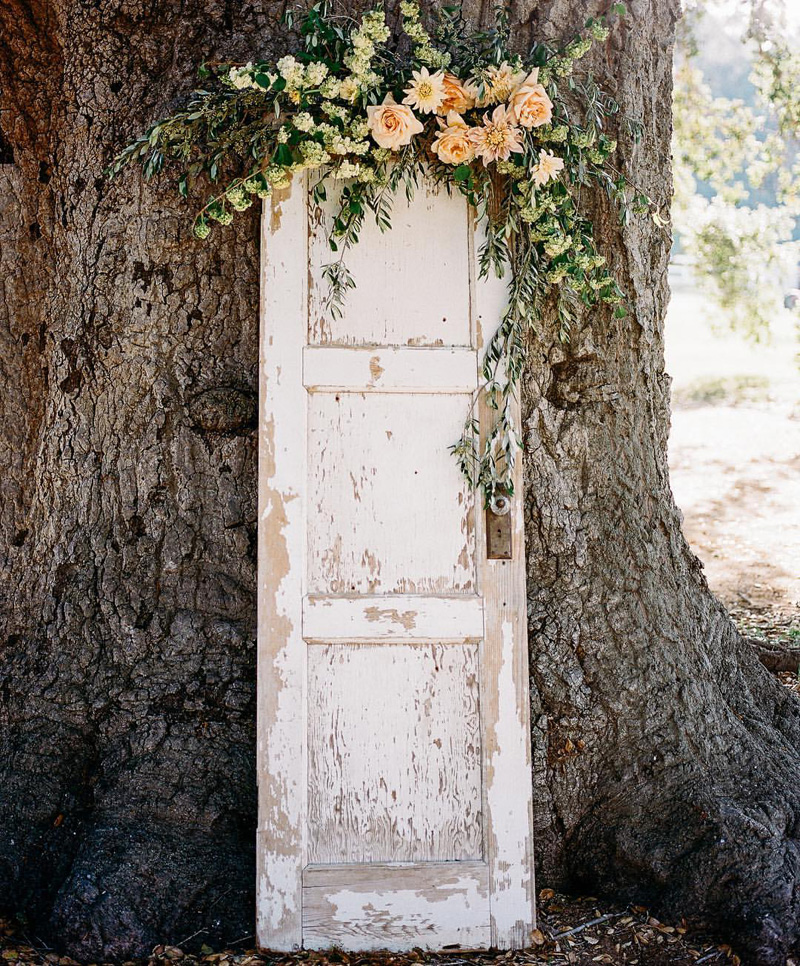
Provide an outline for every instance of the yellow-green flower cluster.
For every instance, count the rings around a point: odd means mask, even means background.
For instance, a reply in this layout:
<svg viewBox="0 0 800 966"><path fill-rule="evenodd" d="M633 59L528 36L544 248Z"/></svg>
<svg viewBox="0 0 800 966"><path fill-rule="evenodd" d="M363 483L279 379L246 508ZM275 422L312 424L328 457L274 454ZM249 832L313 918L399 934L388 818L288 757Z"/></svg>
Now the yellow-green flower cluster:
<svg viewBox="0 0 800 966"><path fill-rule="evenodd" d="M294 117L292 122L295 129L306 134L314 129L315 122L311 114L307 112L300 112Z"/></svg>
<svg viewBox="0 0 800 966"><path fill-rule="evenodd" d="M403 29L412 42L414 54L418 61L425 66L441 69L447 68L451 61L451 55L435 48L429 35L422 23L420 7L416 0L402 0L400 7L401 14L403 18Z"/></svg>
<svg viewBox="0 0 800 966"><path fill-rule="evenodd" d="M547 125L540 128L537 133L539 140L546 143L563 143L567 140L569 133L569 128L565 125Z"/></svg>
<svg viewBox="0 0 800 966"><path fill-rule="evenodd" d="M573 245L573 237L560 231L556 231L544 241L544 249L549 258L556 258L570 249Z"/></svg>
<svg viewBox="0 0 800 966"><path fill-rule="evenodd" d="M346 155L351 154L359 156L363 156L369 153L370 149L370 144L367 140L357 141L349 137L337 133L331 140L330 147L331 153L337 155Z"/></svg>
<svg viewBox="0 0 800 966"><path fill-rule="evenodd" d="M339 120L344 123L349 120L351 113L347 107L327 101L324 101L321 106L321 110L330 117L334 119Z"/></svg>
<svg viewBox="0 0 800 966"><path fill-rule="evenodd" d="M497 162L496 167L499 173L509 176L512 180L517 181L521 180L527 176L527 168L523 165L515 164L512 160L504 161L502 160Z"/></svg>
<svg viewBox="0 0 800 966"><path fill-rule="evenodd" d="M246 180L243 184L244 188L248 193L252 194L261 199L265 199L271 196L272 190L271 186L262 177L255 177Z"/></svg>
<svg viewBox="0 0 800 966"><path fill-rule="evenodd" d="M605 256L595 253L590 253L582 250L575 258L575 263L578 268L585 272L601 267L606 261Z"/></svg>
<svg viewBox="0 0 800 966"><path fill-rule="evenodd" d="M285 188L289 186L291 178L289 172L283 167L279 165L269 165L264 172L264 176L272 188L279 189Z"/></svg>
<svg viewBox="0 0 800 966"><path fill-rule="evenodd" d="M242 183L240 186L229 189L226 196L227 201L235 211L243 211L249 208L253 203L252 197L249 197Z"/></svg>
<svg viewBox="0 0 800 966"><path fill-rule="evenodd" d="M571 142L575 147L582 148L587 148L591 146L595 143L596 137L595 133L592 129L581 130L574 129L570 138Z"/></svg>
<svg viewBox="0 0 800 966"><path fill-rule="evenodd" d="M331 156L324 146L313 140L304 141L300 146L300 151L303 158L303 168L317 168L327 163L331 160Z"/></svg>
<svg viewBox="0 0 800 966"><path fill-rule="evenodd" d="M592 44L592 37L582 37L571 42L567 45L565 53L568 58L573 61L577 60L585 56L591 48Z"/></svg>
<svg viewBox="0 0 800 966"><path fill-rule="evenodd" d="M374 86L379 76L372 71L372 62L375 55L377 45L383 43L388 39L390 32L386 24L384 11L368 11L363 17L360 26L352 34L350 40L351 48L344 58L344 64L352 73L354 81L358 88L364 89Z"/></svg>

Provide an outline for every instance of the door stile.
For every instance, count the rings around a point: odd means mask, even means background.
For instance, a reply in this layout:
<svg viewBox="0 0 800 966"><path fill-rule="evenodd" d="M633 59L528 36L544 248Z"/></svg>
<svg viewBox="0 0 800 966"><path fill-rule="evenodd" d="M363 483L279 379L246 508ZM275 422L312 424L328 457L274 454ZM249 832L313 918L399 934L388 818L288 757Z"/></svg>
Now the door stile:
<svg viewBox="0 0 800 966"><path fill-rule="evenodd" d="M528 666L527 613L522 456L519 452L513 476L514 496L511 502L512 560L488 559L486 541L486 518L482 493L476 494L476 531L478 542L478 591L484 602L484 637L481 647L481 709L485 807L484 818L485 856L489 866L491 931L491 946L502 949L522 948L530 944L530 934L536 925L533 837L531 740ZM507 303L507 277L479 279L475 238L471 231L474 327L480 380L485 342L499 323ZM482 443L492 415L481 397L478 407ZM521 427L519 397L513 403L514 422Z"/></svg>
<svg viewBox="0 0 800 966"><path fill-rule="evenodd" d="M308 317L308 225L306 177L296 177L291 187L263 206L261 226L261 286L258 535L258 663L257 758L259 803L257 874L258 879L257 932L259 944L286 952L302 946L302 873L307 852L306 648L302 630L302 605L305 589L307 410L302 368Z"/></svg>

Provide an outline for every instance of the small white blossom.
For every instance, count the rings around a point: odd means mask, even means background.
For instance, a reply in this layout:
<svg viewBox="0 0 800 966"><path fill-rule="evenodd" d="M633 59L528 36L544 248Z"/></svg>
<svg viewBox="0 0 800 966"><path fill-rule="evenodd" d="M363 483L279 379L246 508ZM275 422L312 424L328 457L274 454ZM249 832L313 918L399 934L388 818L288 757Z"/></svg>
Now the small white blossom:
<svg viewBox="0 0 800 966"><path fill-rule="evenodd" d="M248 62L245 66L238 68L233 68L229 71L228 78L229 83L235 88L240 90L250 88L256 88L257 86L253 80L251 73L253 68L252 62Z"/></svg>
<svg viewBox="0 0 800 966"><path fill-rule="evenodd" d="M312 130L314 126L314 121L312 116L307 112L301 112L296 115L293 121L294 127L298 130L304 132L308 132Z"/></svg>
<svg viewBox="0 0 800 966"><path fill-rule="evenodd" d="M321 62L314 62L307 66L305 73L305 77L306 85L310 87L317 87L321 85L328 75L328 69L327 65Z"/></svg>
<svg viewBox="0 0 800 966"><path fill-rule="evenodd" d="M332 99L340 96L341 83L335 78L329 77L320 85L320 93L324 99Z"/></svg>
<svg viewBox="0 0 800 966"><path fill-rule="evenodd" d="M321 107L324 112L330 117L345 122L350 118L350 112L346 107L329 102L324 102Z"/></svg>
<svg viewBox="0 0 800 966"><path fill-rule="evenodd" d="M352 137L359 140L367 137L369 132L369 125L367 119L359 117L352 121L349 126L349 132Z"/></svg>
<svg viewBox="0 0 800 966"><path fill-rule="evenodd" d="M315 141L305 141L300 147L305 167L318 167L330 161L331 157L322 145Z"/></svg>
<svg viewBox="0 0 800 966"><path fill-rule="evenodd" d="M333 175L335 179L348 179L357 177L361 172L362 169L360 163L353 163L345 160L339 167L335 169Z"/></svg>
<svg viewBox="0 0 800 966"><path fill-rule="evenodd" d="M356 79L351 76L346 78L341 82L339 92L339 97L351 103L354 102L358 95L359 91L359 85Z"/></svg>
<svg viewBox="0 0 800 966"><path fill-rule="evenodd" d="M277 62L277 67L281 76L286 82L288 89L295 89L302 86L304 79L304 70L302 65L291 55L286 55Z"/></svg>

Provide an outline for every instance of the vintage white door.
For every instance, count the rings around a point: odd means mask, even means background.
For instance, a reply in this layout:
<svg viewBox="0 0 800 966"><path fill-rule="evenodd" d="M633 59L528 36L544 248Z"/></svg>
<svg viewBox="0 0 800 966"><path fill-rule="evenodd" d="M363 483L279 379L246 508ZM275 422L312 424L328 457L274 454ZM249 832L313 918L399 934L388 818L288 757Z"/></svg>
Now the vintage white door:
<svg viewBox="0 0 800 966"><path fill-rule="evenodd" d="M482 327L496 326L506 287L476 281L472 216L464 200L421 188L411 203L398 196L389 233L368 223L346 261L357 282L339 319L324 310L327 287L320 270L331 259L325 214L310 199L305 181L297 179L291 190L265 207L263 226L259 536L259 729L258 940L265 948L328 947L374 949L519 947L527 944L535 921L533 874L524 556L521 503L516 498L507 521L493 517L502 544L511 538L511 559L487 559L487 520L480 497L468 491L448 447L459 437L477 379Z"/></svg>

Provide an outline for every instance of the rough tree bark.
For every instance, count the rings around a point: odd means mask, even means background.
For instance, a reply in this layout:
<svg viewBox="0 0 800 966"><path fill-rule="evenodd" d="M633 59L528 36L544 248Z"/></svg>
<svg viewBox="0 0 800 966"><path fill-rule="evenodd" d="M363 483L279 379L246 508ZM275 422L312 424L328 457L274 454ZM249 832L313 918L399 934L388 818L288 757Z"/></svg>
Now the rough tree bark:
<svg viewBox="0 0 800 966"><path fill-rule="evenodd" d="M101 173L115 150L191 86L195 64L203 56L243 59L275 48L281 3L229 0L4 0L0 10L0 392L2 466L0 518L4 634L0 638L0 906L26 915L35 929L78 958L130 957L162 941L233 941L253 934L254 826L254 601L257 259L256 214L203 245L191 239L189 212L166 185L142 187L133 173L112 186ZM656 902L667 914L700 916L737 941L752 963L780 964L800 937L800 702L778 686L738 636L682 538L666 467L669 385L662 358L668 238L644 220L621 230L601 199L596 200L598 231L635 305L633 317L614 321L606 311L585 319L566 347L546 319L531 349L525 387L529 590L539 882ZM632 0L629 19L594 56L594 70L646 128L638 148L620 133L620 158L635 180L664 205L669 199L671 46L678 0ZM599 4L524 0L515 9L519 37L566 38Z"/></svg>

